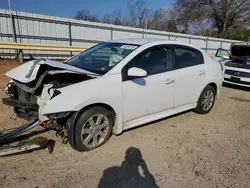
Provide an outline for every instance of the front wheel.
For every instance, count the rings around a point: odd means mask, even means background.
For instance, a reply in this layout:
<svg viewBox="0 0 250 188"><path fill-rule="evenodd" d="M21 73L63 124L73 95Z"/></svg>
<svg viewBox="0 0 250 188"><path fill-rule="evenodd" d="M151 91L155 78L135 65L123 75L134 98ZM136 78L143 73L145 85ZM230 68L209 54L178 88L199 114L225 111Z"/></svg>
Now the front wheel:
<svg viewBox="0 0 250 188"><path fill-rule="evenodd" d="M108 140L111 135L113 126L113 118L109 111L106 109L102 107L93 107L88 109L81 114L80 115L76 122L75 129L75 140L76 142L75 149L79 151L87 151L92 150L104 144Z"/></svg>
<svg viewBox="0 0 250 188"><path fill-rule="evenodd" d="M209 85L205 87L200 96L198 102L196 109L196 113L197 112L201 114L206 114L210 112L213 107L213 106L215 102L215 98L216 94L215 89L211 86Z"/></svg>

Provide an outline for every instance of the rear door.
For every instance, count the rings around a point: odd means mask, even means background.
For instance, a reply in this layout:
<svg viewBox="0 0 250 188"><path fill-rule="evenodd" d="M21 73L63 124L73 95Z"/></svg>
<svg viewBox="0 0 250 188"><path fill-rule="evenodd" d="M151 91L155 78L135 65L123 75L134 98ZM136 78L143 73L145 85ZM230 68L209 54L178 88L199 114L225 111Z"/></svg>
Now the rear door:
<svg viewBox="0 0 250 188"><path fill-rule="evenodd" d="M176 76L175 81L175 85L176 89L175 92L175 97L174 108L179 107L184 105L193 104L197 102L201 92L205 86L206 80L206 72L203 55L200 51L190 47L179 45L173 45L174 61L174 71Z"/></svg>

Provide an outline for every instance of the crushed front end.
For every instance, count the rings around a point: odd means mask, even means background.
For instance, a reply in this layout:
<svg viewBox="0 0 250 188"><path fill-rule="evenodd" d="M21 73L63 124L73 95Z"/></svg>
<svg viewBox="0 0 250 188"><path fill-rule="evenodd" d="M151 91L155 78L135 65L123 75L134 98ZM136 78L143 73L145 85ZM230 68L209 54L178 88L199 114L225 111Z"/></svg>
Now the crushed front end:
<svg viewBox="0 0 250 188"><path fill-rule="evenodd" d="M37 103L37 97L34 95L23 90L19 87L17 86L13 80L11 80L7 85L5 91L6 97L3 98L2 101L3 104L8 105L14 107L14 111L17 116L24 119L29 120L33 119L37 119L39 118L38 115L39 106Z"/></svg>
<svg viewBox="0 0 250 188"><path fill-rule="evenodd" d="M2 103L13 107L15 112L18 117L28 120L35 119L42 121L53 119L60 119L62 115L55 116L57 115L45 116L42 111L48 101L60 94L60 93L57 89L65 87L74 84L87 80L95 78L97 76L92 73L64 63L60 63L50 60L43 59L39 60L35 60L25 63L6 73L6 76L10 77L11 81L7 85L5 91L6 96L2 99Z"/></svg>
<svg viewBox="0 0 250 188"><path fill-rule="evenodd" d="M6 85L5 91L5 95L2 99L3 104L13 107L15 114L20 118L27 120L29 123L19 126L19 127L5 133L0 131L0 156L2 156L42 147L49 142L40 139L13 147L9 143L16 141L22 138L24 132L31 129L36 125L40 125L46 129L44 130L54 129L62 138L62 142L67 144L67 126L66 124L74 112L70 111L57 112L50 114L44 114L43 111L48 103L59 95L61 95L60 89L75 84L98 77L98 75L64 63L60 63L50 60L43 59L39 60L34 60L23 64L13 69L5 74L7 76L12 80ZM8 147L6 148L6 143Z"/></svg>

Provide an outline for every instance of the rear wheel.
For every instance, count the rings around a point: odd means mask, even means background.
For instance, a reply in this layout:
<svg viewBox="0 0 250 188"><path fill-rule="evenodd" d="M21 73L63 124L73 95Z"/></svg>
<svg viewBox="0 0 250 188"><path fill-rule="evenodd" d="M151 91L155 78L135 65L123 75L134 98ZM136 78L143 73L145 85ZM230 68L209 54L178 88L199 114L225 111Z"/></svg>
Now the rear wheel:
<svg viewBox="0 0 250 188"><path fill-rule="evenodd" d="M87 151L92 150L104 144L108 140L111 135L113 126L113 118L110 112L106 109L102 107L92 107L85 111L81 114L80 115L76 122L75 131L75 137L76 145L75 149L79 151Z"/></svg>
<svg viewBox="0 0 250 188"><path fill-rule="evenodd" d="M196 112L200 113L201 114L206 114L210 112L213 107L213 106L215 102L215 97L216 93L214 88L212 86L208 85L209 86L206 86L204 90L202 92L199 98L198 103L196 108Z"/></svg>

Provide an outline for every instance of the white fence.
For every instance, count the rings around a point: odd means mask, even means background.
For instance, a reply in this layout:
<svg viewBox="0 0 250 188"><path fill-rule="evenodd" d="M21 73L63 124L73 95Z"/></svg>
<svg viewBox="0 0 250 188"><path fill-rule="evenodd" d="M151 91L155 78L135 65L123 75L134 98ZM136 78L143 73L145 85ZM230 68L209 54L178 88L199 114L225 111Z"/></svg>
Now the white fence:
<svg viewBox="0 0 250 188"><path fill-rule="evenodd" d="M180 41L193 44L205 50L209 53L215 53L216 48L222 48L229 49L231 43L238 41L205 37L175 33L150 30L145 31L144 29L134 28L129 27L83 21L73 19L56 17L29 13L12 11L12 16L10 15L10 11L4 9L0 9L0 42L12 42L36 44L45 44L69 46L78 46L89 47L97 43L114 39L129 38L159 38ZM53 52L53 57L49 51L42 51L24 50L23 54L30 54L40 56L46 56L49 58L61 57L62 55L69 56L70 52ZM8 50L0 49L0 56L15 54L15 50Z"/></svg>

